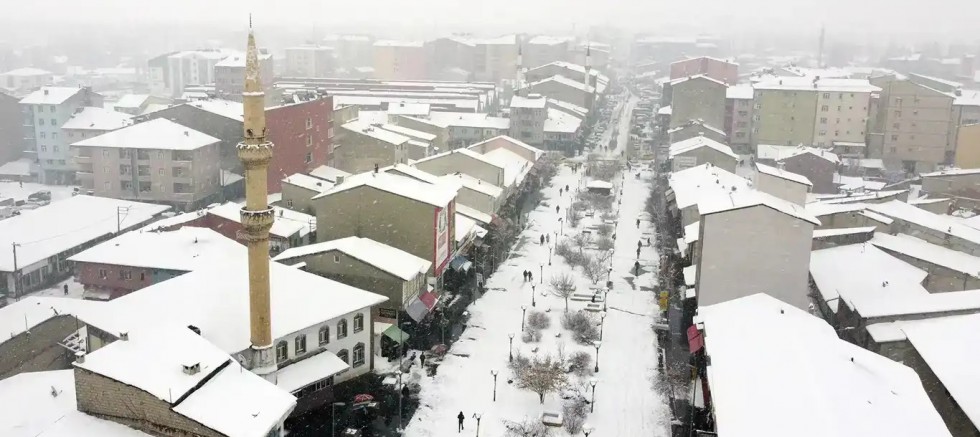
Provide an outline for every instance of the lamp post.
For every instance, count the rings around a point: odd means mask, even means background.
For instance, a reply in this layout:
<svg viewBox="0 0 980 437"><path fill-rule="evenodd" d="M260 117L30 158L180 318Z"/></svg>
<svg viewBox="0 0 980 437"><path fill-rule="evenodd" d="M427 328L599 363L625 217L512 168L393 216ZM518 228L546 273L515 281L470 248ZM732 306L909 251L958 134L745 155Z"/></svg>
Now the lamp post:
<svg viewBox="0 0 980 437"><path fill-rule="evenodd" d="M334 402L331 407L332 414L331 419L331 437L336 436L335 428L336 420L336 407L342 407L346 405L345 403L341 402Z"/></svg>
<svg viewBox="0 0 980 437"><path fill-rule="evenodd" d="M597 340L593 342L593 344L596 350L596 355L594 372L597 373L599 372L599 350L601 346L601 340Z"/></svg>
<svg viewBox="0 0 980 437"><path fill-rule="evenodd" d="M583 432L585 435L585 437L588 437L594 430L593 426L589 424L585 424L582 428Z"/></svg>
<svg viewBox="0 0 980 437"><path fill-rule="evenodd" d="M536 307L535 294L536 294L535 290L536 288L535 284L532 284L532 307Z"/></svg>
<svg viewBox="0 0 980 437"><path fill-rule="evenodd" d="M553 246L549 244L549 248L548 246L549 252L549 258L548 265L551 266L552 264L552 258Z"/></svg>
<svg viewBox="0 0 980 437"><path fill-rule="evenodd" d="M493 402L495 402L496 398L497 379L498 375L498 371L495 369L491 369L490 372L493 378ZM593 399L594 397L594 388L593 390Z"/></svg>
<svg viewBox="0 0 980 437"><path fill-rule="evenodd" d="M559 217L560 229L560 235L563 235L563 218L561 217Z"/></svg>
<svg viewBox="0 0 980 437"><path fill-rule="evenodd" d="M515 336L515 334L514 333L510 333L508 334L509 340L509 362L513 362L513 349L512 344L513 346L513 340Z"/></svg>
<svg viewBox="0 0 980 437"><path fill-rule="evenodd" d="M607 311L608 297L608 295L611 290L608 286L604 291L603 306L603 311Z"/></svg>
<svg viewBox="0 0 980 437"><path fill-rule="evenodd" d="M522 312L522 331L523 333L525 329L526 315L527 305L523 305L521 306ZM533 290L532 292L532 297L533 295Z"/></svg>
<svg viewBox="0 0 980 437"><path fill-rule="evenodd" d="M599 313L600 319L600 341L604 340L603 339L604 324L604 320L607 315L607 311L603 311Z"/></svg>
<svg viewBox="0 0 980 437"><path fill-rule="evenodd" d="M591 377L589 383L592 389L592 397L590 405L590 412L594 412L595 396L595 392L596 386L598 382L597 378L592 378Z"/></svg>
<svg viewBox="0 0 980 437"><path fill-rule="evenodd" d="M477 421L477 425L476 436L478 437L480 433L480 424L482 416L482 413L476 412L473 416L476 420Z"/></svg>
<svg viewBox="0 0 980 437"><path fill-rule="evenodd" d="M544 264L543 262L539 264L540 268L539 275L540 281L539 283L543 284L543 268Z"/></svg>
<svg viewBox="0 0 980 437"><path fill-rule="evenodd" d="M610 266L607 271L607 282L610 281L611 281L611 273L613 269L612 266Z"/></svg>

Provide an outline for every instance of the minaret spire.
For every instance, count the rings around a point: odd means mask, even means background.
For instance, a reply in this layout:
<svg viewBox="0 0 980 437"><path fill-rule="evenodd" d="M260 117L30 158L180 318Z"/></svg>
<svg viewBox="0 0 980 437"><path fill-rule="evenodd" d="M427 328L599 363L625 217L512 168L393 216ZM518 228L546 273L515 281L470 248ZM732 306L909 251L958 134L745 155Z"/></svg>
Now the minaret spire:
<svg viewBox="0 0 980 437"><path fill-rule="evenodd" d="M252 355L251 370L260 375L271 375L276 369L271 333L269 232L274 220L274 211L268 204L267 171L272 155L273 144L267 140L263 90L261 82L259 58L250 16L250 27L247 41L245 74L243 98L244 120L244 137L237 147L239 157L245 169L246 204L240 211L243 228L237 236L248 244L250 335Z"/></svg>
<svg viewBox="0 0 980 437"><path fill-rule="evenodd" d="M520 95L520 91L523 86L524 88L524 79L523 56L523 52L522 45L518 39L517 69L517 74L515 86L515 95Z"/></svg>

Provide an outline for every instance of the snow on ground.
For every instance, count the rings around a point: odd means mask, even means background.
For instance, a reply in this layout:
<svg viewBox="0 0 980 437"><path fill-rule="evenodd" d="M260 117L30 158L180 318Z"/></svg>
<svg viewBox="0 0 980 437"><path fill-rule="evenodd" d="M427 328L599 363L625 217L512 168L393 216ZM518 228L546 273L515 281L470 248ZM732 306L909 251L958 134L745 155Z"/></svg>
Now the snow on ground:
<svg viewBox="0 0 980 437"><path fill-rule="evenodd" d="M74 277L72 277L46 288L34 291L25 294L21 299L28 296L41 297L64 297L78 299L82 299L84 292L84 286L80 283L76 281ZM14 303L17 299L10 297L8 299L8 303ZM66 295L63 288L66 283L68 286L68 294Z"/></svg>
<svg viewBox="0 0 980 437"><path fill-rule="evenodd" d="M36 192L46 190L51 192L52 197L51 202L70 198L75 187L74 186L54 185L47 185L30 182L26 182L22 183L10 181L0 181L0 198L4 198L9 197L15 200L27 200L28 196Z"/></svg>
<svg viewBox="0 0 980 437"><path fill-rule="evenodd" d="M550 186L544 189L544 200L529 215L528 225L511 255L487 281L488 292L468 308L471 315L467 329L449 351L434 377L421 376L416 369L410 379L421 384L420 405L404 434L414 437L458 436L456 417L461 410L466 417L466 433L475 433L474 413L482 413L481 436L504 436L506 422L537 421L543 411L561 411L561 400L556 393L548 394L542 406L536 394L508 382L513 376L508 367L509 333L514 333L513 352L522 354L555 355L562 347L566 356L577 351L584 351L595 357L595 347L577 344L560 324L565 305L563 299L551 293L548 279L555 273L572 271L561 257L553 256L549 267L547 245L539 245L540 235L549 233L553 244L561 228L554 206L562 206L561 217L573 198L567 194L558 195L559 186L580 187L584 181L582 174L563 167ZM648 179L627 178L613 181L624 199L620 207L612 275L613 286L609 299L600 353L595 410L587 419L597 434L615 436L668 436L668 414L664 399L653 389L657 358L655 335L650 326L659 312L654 294L649 288L657 257L654 249L646 244L650 223L645 221L638 227L635 220L641 216L648 193ZM524 343L521 339L522 306L549 313L552 327L544 330L540 343ZM644 242L641 255L642 276L635 278L632 271L638 242L642 238ZM573 274L579 291L585 291L594 286L578 269ZM559 238L566 238L599 219L585 217L577 230L566 226ZM532 308L532 284L524 281L521 273L530 269L534 275L536 306ZM568 377L589 398L591 390L586 390L588 378ZM571 312L583 309L588 302L568 301ZM490 370L498 370L497 401L493 402L494 381Z"/></svg>

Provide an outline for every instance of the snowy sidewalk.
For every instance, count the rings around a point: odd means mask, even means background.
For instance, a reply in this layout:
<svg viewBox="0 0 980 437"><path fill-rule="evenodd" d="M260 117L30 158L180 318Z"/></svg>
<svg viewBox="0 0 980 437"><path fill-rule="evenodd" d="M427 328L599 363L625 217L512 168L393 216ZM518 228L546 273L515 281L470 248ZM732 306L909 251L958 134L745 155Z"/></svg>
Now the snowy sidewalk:
<svg viewBox="0 0 980 437"><path fill-rule="evenodd" d="M556 393L546 394L544 405L540 404L537 394L508 382L513 376L508 364L510 345L508 334L514 333L513 354L555 356L561 348L566 356L582 350L595 358L595 347L577 344L560 325L566 302L552 292L548 280L556 273L571 272L580 293L595 287L582 273L569 267L561 257L554 255L548 266L548 246L539 244L540 235L550 234L551 243L567 237L599 219L585 217L577 230L564 226L565 236L555 236L561 227L557 217L563 217L572 200L568 193L558 194L558 188L581 186L582 173L574 174L564 165L550 187L544 188L542 204L529 213L529 225L513 253L487 281L488 292L469 307L470 321L459 341L454 344L433 378L421 377L420 407L407 426L405 435L416 437L458 436L456 416L461 410L466 418L464 435L476 435L475 413L482 414L480 436L505 436L507 422L539 421L543 411L561 411L562 401ZM624 198L619 215L612 275L613 290L610 294L600 353L595 411L585 420L595 427L595 435L614 436L666 436L668 432L666 404L653 388L657 360L655 335L651 328L652 318L658 311L655 296L648 288L655 268L647 267L658 258L650 246L644 246L641 258L644 272L638 279L632 276L637 244L649 223L644 222L639 229L634 222L642 211L649 192L646 180L629 177L614 181ZM521 340L522 305L528 310L547 311L552 326L543 330L541 342L525 343ZM532 307L532 283L524 282L523 270L533 271L536 306ZM585 309L589 302L569 301L569 311ZM577 388L588 387L587 379L569 375ZM497 370L496 402L493 401L494 380L490 370ZM556 435L567 435L567 430L556 430ZM556 214L555 205L561 206L561 212Z"/></svg>

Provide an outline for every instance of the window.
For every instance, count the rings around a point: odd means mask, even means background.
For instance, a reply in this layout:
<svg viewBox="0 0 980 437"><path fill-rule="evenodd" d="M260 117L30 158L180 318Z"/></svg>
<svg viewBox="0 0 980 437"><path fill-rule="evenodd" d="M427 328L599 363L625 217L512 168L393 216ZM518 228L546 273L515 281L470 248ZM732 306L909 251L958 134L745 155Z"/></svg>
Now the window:
<svg viewBox="0 0 980 437"><path fill-rule="evenodd" d="M109 174L109 167L107 166L103 166L103 173L105 174Z"/></svg>
<svg viewBox="0 0 980 437"><path fill-rule="evenodd" d="M38 119L38 125L42 125L41 126L45 125L45 120L43 118L39 118L41 119Z"/></svg>
<svg viewBox="0 0 980 437"><path fill-rule="evenodd" d="M50 159L47 159L46 162L47 164L52 165L54 164L54 160Z"/></svg>
<svg viewBox="0 0 980 437"><path fill-rule="evenodd" d="M47 150L47 146L43 145L41 145L40 148L42 152L46 152Z"/></svg>
<svg viewBox="0 0 980 437"><path fill-rule="evenodd" d="M127 270L120 270L119 273L119 279L124 280L128 280L132 278L132 276L131 271Z"/></svg>
<svg viewBox="0 0 980 437"><path fill-rule="evenodd" d="M347 335L347 324L346 320L342 320L337 323L337 340L342 339L346 337Z"/></svg>
<svg viewBox="0 0 980 437"><path fill-rule="evenodd" d="M318 344L321 346L329 344L329 336L330 332L329 330L329 326L325 325L320 327L318 335Z"/></svg>
<svg viewBox="0 0 980 437"><path fill-rule="evenodd" d="M127 175L131 174L131 166L127 165L120 165L119 167L119 171L121 175Z"/></svg>
<svg viewBox="0 0 980 437"><path fill-rule="evenodd" d="M280 363L286 360L288 356L288 349L286 341L281 341L276 344L276 363Z"/></svg>
<svg viewBox="0 0 980 437"><path fill-rule="evenodd" d="M348 364L350 363L349 357L349 353L347 349L343 349L336 354L338 358L339 358L343 361Z"/></svg>
<svg viewBox="0 0 980 437"><path fill-rule="evenodd" d="M820 123L822 124L826 124L827 122L827 118L820 118Z"/></svg>
<svg viewBox="0 0 980 437"><path fill-rule="evenodd" d="M158 170L158 174L159 176L163 176L164 174L164 170L163 168L159 168Z"/></svg>
<svg viewBox="0 0 980 437"><path fill-rule="evenodd" d="M50 105L49 108L49 112L53 112L52 113L56 112L56 107L54 105Z"/></svg>
<svg viewBox="0 0 980 437"><path fill-rule="evenodd" d="M364 328L364 318L363 314L358 314L354 316L353 321L353 331L356 333L362 331Z"/></svg>
<svg viewBox="0 0 980 437"><path fill-rule="evenodd" d="M44 107L39 105L39 106L36 107L38 113L44 112Z"/></svg>
<svg viewBox="0 0 980 437"><path fill-rule="evenodd" d="M46 139L46 133L44 132L40 132L40 138L44 139L45 137Z"/></svg>
<svg viewBox="0 0 980 437"><path fill-rule="evenodd" d="M111 184L109 181L105 181L104 184L104 190L107 191L111 190Z"/></svg>
<svg viewBox="0 0 980 437"><path fill-rule="evenodd" d="M357 367L363 365L365 361L364 355L364 351L365 347L364 343L358 343L353 349L353 367Z"/></svg>
<svg viewBox="0 0 980 437"><path fill-rule="evenodd" d="M108 273L106 269L99 269L99 275L100 279L107 279L108 277Z"/></svg>
<svg viewBox="0 0 980 437"><path fill-rule="evenodd" d="M743 138L745 137L745 133L743 132L736 132L736 137L739 138Z"/></svg>
<svg viewBox="0 0 980 437"><path fill-rule="evenodd" d="M295 354L302 354L306 352L306 334L301 334L295 338L294 343L295 350Z"/></svg>
<svg viewBox="0 0 980 437"><path fill-rule="evenodd" d="M340 257L339 255L335 255L334 254L333 259L335 263L339 263L340 261Z"/></svg>
<svg viewBox="0 0 980 437"><path fill-rule="evenodd" d="M145 272L141 272L140 275L140 281L144 281L145 279Z"/></svg>
<svg viewBox="0 0 980 437"><path fill-rule="evenodd" d="M54 145L53 147L52 145L53 151L54 152L59 152L60 148L58 145ZM53 136L56 134L52 134Z"/></svg>
<svg viewBox="0 0 980 437"><path fill-rule="evenodd" d="M291 199L286 199L286 203L287 207L291 208L293 205L293 200Z"/></svg>
<svg viewBox="0 0 980 437"><path fill-rule="evenodd" d="M66 160L58 160L58 164L61 165L66 165Z"/></svg>
<svg viewBox="0 0 980 437"><path fill-rule="evenodd" d="M312 153L309 152L305 154L304 162L308 164L312 162Z"/></svg>
<svg viewBox="0 0 980 437"><path fill-rule="evenodd" d="M311 118L307 118L306 121L306 129L312 129L313 125L312 120Z"/></svg>
<svg viewBox="0 0 980 437"><path fill-rule="evenodd" d="M898 129L900 129L900 123L894 123L893 126L893 128Z"/></svg>
<svg viewBox="0 0 980 437"><path fill-rule="evenodd" d="M829 110L829 107L827 105L823 105L821 108L821 111L825 112Z"/></svg>
<svg viewBox="0 0 980 437"><path fill-rule="evenodd" d="M823 98L828 99L830 98L830 93L823 93Z"/></svg>
<svg viewBox="0 0 980 437"><path fill-rule="evenodd" d="M104 158L108 158L110 153L108 149L103 149L102 152L102 154Z"/></svg>
<svg viewBox="0 0 980 437"><path fill-rule="evenodd" d="M57 139L58 137L58 133L53 131L51 135L52 139Z"/></svg>
<svg viewBox="0 0 980 437"><path fill-rule="evenodd" d="M139 192L142 193L146 193L151 192L152 188L152 183L148 181L139 181L138 185L139 187Z"/></svg>
<svg viewBox="0 0 980 437"><path fill-rule="evenodd" d="M311 135L307 135L306 138L306 146L309 147L313 145L313 139Z"/></svg>
<svg viewBox="0 0 980 437"><path fill-rule="evenodd" d="M50 118L50 123L52 126L56 126L57 124L57 120L52 118L51 120Z"/></svg>
<svg viewBox="0 0 980 437"><path fill-rule="evenodd" d="M892 135L890 140L897 141L899 137L897 136L899 135Z"/></svg>

